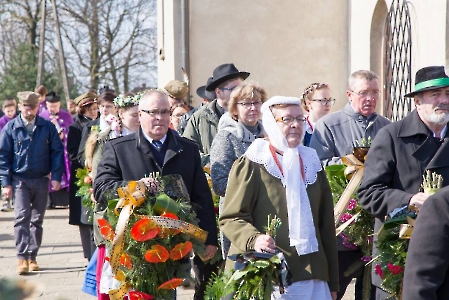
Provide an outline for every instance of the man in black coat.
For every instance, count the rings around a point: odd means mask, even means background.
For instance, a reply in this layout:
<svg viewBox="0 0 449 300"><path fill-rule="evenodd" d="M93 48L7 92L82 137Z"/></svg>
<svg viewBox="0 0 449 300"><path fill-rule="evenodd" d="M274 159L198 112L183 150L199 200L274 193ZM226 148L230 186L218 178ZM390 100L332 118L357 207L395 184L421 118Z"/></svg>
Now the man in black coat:
<svg viewBox="0 0 449 300"><path fill-rule="evenodd" d="M449 77L445 74L444 67L430 66L419 70L416 75L415 91L404 96L414 98L416 109L400 121L388 125L380 130L372 144L365 163L364 176L358 191L359 200L362 206L376 218L375 233L379 230L385 217L395 209L413 204L419 208L429 195L419 191L425 170L442 174L444 187L449 184L449 138L446 125L449 121ZM382 299L389 294L380 289L382 279L375 273L373 267L373 284L378 288L376 292L376 299Z"/></svg>
<svg viewBox="0 0 449 300"><path fill-rule="evenodd" d="M99 165L94 185L94 198L101 202L103 193L108 190L115 190L130 180L139 180L152 173L157 172L161 175L176 174L181 175L190 196L190 200L196 204L198 216L200 220L199 226L204 230L208 231L206 246L205 260L212 258L216 252L218 243L215 215L211 193L201 164L198 146L194 143L173 133L169 128L170 118L170 105L165 95L157 91L152 90L146 92L142 97L139 104L139 116L142 127L135 133L106 143L102 159ZM195 289L195 298L202 299L205 287L209 278L205 276L204 280L198 283Z"/></svg>
<svg viewBox="0 0 449 300"><path fill-rule="evenodd" d="M423 205L420 211L414 227L408 250L403 285L403 299L412 300L416 300L427 299L425 300L449 299L449 258L447 254L449 247L449 187L446 187L427 199Z"/></svg>

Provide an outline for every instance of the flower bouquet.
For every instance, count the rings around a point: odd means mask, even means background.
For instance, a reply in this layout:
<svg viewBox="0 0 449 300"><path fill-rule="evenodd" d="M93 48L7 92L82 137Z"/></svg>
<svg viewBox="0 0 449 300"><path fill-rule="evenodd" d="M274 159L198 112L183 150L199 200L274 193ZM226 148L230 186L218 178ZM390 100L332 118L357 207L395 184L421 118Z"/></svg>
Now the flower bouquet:
<svg viewBox="0 0 449 300"><path fill-rule="evenodd" d="M374 230L374 217L362 208L358 201L356 193L354 191L347 205L345 212L340 215L336 226L340 225L337 232L343 240L343 245L352 249L359 247L363 254L362 260L356 265L350 268L347 272L349 274L354 270L371 260L373 236ZM344 174L347 165L332 165L325 168L333 195L334 203L337 203L347 186L349 181Z"/></svg>
<svg viewBox="0 0 449 300"><path fill-rule="evenodd" d="M79 188L75 195L81 197L82 201L82 205L85 207L84 212L87 216L88 222L91 223L93 219L93 214L95 203L91 200L91 196L93 192L92 183L92 176L91 171L87 166L83 168L78 168L76 171L76 176L77 180L75 183Z"/></svg>
<svg viewBox="0 0 449 300"><path fill-rule="evenodd" d="M109 292L111 299L122 299L126 294L132 299L173 299L174 295L173 290L181 284L184 278L189 276L190 268L189 260L183 261L193 248L198 255L204 254L204 243L207 237L207 233L198 227L199 220L192 207L187 190L180 175L168 175L160 177L157 173L150 176L140 181L130 181L126 186L118 188L117 193L120 199L109 199L107 211L105 217L98 220L98 225L101 233L108 242L106 243L108 254L107 260L111 266L113 275L119 283Z"/></svg>
<svg viewBox="0 0 449 300"><path fill-rule="evenodd" d="M203 168L208 184L209 188L211 191L214 206L215 216L217 228L217 232L218 248L214 255L207 263L214 264L219 262L223 260L222 256L221 243L219 226L218 224L219 212L220 196L217 195L213 190L212 185L212 181L210 173L210 168L206 167Z"/></svg>
<svg viewBox="0 0 449 300"><path fill-rule="evenodd" d="M374 258L370 263L375 263L375 271L382 279L381 287L391 295L386 299L401 299L402 292L403 272L405 266L409 242L412 233L414 221L417 217L419 210L412 205L396 209L387 216L387 219L377 234L378 238L376 242L376 246L379 251L379 255ZM442 187L443 180L441 176L428 170L423 177L422 187L425 193L432 195Z"/></svg>
<svg viewBox="0 0 449 300"><path fill-rule="evenodd" d="M363 255L361 259L345 270L345 276L348 276L371 260L372 254L372 247L374 228L374 217L362 208L358 201L356 191L361 181L363 174L364 162L370 148L372 138L368 137L368 139L363 138L354 142L353 154L341 158L343 165L330 165L325 168L333 196L335 205L334 210L335 224L337 228L336 235L340 237L344 246L351 249L360 249ZM363 299L369 299L370 295L370 284L365 284L363 290ZM365 268L363 276L364 282L371 282L371 274L369 269Z"/></svg>
<svg viewBox="0 0 449 300"><path fill-rule="evenodd" d="M220 276L216 276L210 281L205 293L205 299L214 300L221 299L226 296L232 294L232 299L270 299L273 289L273 285L279 285L280 293L283 293L284 287L291 284L291 275L287 266L282 252L275 254L250 251L245 253L232 255L228 257L236 262L233 270L228 273L223 272ZM276 231L281 224L280 218L268 216L268 223L265 229L267 234L275 238Z"/></svg>

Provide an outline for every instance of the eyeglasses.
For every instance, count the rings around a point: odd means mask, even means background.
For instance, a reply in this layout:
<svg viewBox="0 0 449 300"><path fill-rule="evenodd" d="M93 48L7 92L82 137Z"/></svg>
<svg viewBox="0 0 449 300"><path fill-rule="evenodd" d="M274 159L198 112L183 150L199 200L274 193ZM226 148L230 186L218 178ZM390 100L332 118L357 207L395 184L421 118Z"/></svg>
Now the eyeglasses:
<svg viewBox="0 0 449 300"><path fill-rule="evenodd" d="M176 115L171 115L172 118L176 118L179 119L184 115L182 114L178 114Z"/></svg>
<svg viewBox="0 0 449 300"><path fill-rule="evenodd" d="M237 86L236 86L229 88L228 87L218 88L221 90L233 91Z"/></svg>
<svg viewBox="0 0 449 300"><path fill-rule="evenodd" d="M243 107L247 109L250 109L252 106L257 107L258 107L262 105L262 102L260 101L256 101L254 102L237 102L237 104L242 106Z"/></svg>
<svg viewBox="0 0 449 300"><path fill-rule="evenodd" d="M285 116L287 117L280 117L275 119L277 123L278 122L282 122L287 125L290 125L294 123L294 121L296 121L301 124L305 122L306 120L307 119L303 116L293 117Z"/></svg>
<svg viewBox="0 0 449 300"><path fill-rule="evenodd" d="M371 97L372 98L378 98L380 96L381 92L379 91L375 91L371 92L365 91L356 92L352 90L349 91L351 92L358 95L363 98Z"/></svg>
<svg viewBox="0 0 449 300"><path fill-rule="evenodd" d="M327 99L323 98L325 99L312 99L312 101L319 102L320 102L321 105L326 106L329 104L330 104L330 106L334 105L336 100L337 99Z"/></svg>
<svg viewBox="0 0 449 300"><path fill-rule="evenodd" d="M159 110L146 110L142 109L139 111L142 111L148 114L153 117L157 116L157 115L162 117L169 116L170 112L171 111L167 109Z"/></svg>

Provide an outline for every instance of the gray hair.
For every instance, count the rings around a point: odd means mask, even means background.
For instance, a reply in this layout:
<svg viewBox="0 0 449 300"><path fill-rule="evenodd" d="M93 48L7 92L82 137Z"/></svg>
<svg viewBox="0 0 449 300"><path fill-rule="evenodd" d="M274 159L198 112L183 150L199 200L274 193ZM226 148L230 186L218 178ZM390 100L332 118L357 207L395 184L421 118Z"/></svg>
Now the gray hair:
<svg viewBox="0 0 449 300"><path fill-rule="evenodd" d="M371 71L367 70L358 70L351 74L349 78L348 79L348 89L352 89L353 85L355 84L356 80L360 79L364 79L369 82L373 80L379 80L379 79L378 75Z"/></svg>

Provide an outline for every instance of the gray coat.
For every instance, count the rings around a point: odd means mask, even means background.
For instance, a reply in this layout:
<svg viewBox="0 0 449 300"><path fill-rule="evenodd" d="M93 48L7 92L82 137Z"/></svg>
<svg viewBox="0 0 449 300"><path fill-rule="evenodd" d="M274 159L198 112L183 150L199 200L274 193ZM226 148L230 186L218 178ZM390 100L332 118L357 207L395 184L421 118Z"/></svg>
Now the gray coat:
<svg viewBox="0 0 449 300"><path fill-rule="evenodd" d="M223 196L225 195L228 178L231 168L235 160L244 154L247 149L256 138L262 137L264 132L261 121L258 124L258 131L255 135L251 132L240 122L236 121L226 112L220 119L218 128L218 132L213 141L210 152L211 171L212 183L214 191L217 195Z"/></svg>
<svg viewBox="0 0 449 300"><path fill-rule="evenodd" d="M373 139L378 131L383 127L391 122L386 118L375 113L368 117L365 117L360 114L355 112L349 102L348 102L343 109L325 116L318 120L310 143L310 147L316 150L319 158L326 165L333 162L339 162L341 157L352 153L353 146L354 142L361 139L370 137Z"/></svg>
<svg viewBox="0 0 449 300"><path fill-rule="evenodd" d="M372 144L366 159L363 179L358 191L359 200L361 205L376 218L375 233L379 230L385 217L396 208L406 206L413 195L419 192L424 172L428 169L443 176L443 186L449 185L449 139L447 131L440 147L433 137L433 133L428 129L414 110L402 120L391 124L381 129ZM373 272L373 284L380 287L381 281L380 277ZM376 253L372 253L374 258Z"/></svg>

